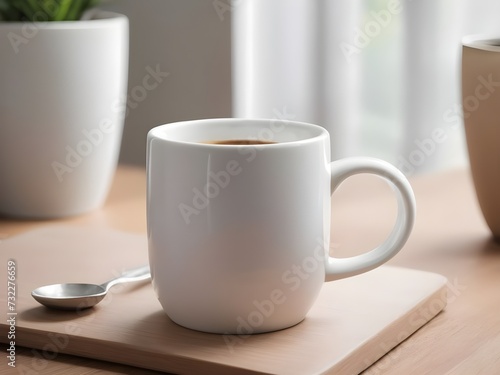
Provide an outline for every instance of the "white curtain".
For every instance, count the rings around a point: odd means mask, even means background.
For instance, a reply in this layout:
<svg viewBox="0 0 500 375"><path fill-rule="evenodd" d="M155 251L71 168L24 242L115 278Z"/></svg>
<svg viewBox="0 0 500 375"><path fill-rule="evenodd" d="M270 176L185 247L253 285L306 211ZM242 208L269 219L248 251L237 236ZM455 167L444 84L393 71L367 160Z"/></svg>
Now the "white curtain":
<svg viewBox="0 0 500 375"><path fill-rule="evenodd" d="M319 124L328 129L332 138L332 159L359 154L380 157L396 165L408 175L466 164L467 160L461 117L460 82L460 42L463 35L474 33L500 33L500 0L232 0L233 112L234 117L282 117Z"/></svg>

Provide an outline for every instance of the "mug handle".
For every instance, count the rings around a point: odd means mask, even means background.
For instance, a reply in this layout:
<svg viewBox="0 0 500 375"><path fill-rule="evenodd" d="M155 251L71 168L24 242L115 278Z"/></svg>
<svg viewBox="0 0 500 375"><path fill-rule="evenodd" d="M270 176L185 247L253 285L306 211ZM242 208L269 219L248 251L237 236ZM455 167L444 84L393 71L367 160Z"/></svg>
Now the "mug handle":
<svg viewBox="0 0 500 375"><path fill-rule="evenodd" d="M361 157L352 157L338 160L330 163L331 173L331 190L332 194L344 180L353 175L363 173L373 174L381 177L387 181L395 188L398 204L398 212L396 222L392 231L385 241L374 249L357 256L345 258L335 258L327 255L327 261L325 265L326 276L324 281L331 281L352 276L372 270L386 262L399 252L406 242L414 225L416 212L415 196L410 184L402 172L389 163L378 159Z"/></svg>

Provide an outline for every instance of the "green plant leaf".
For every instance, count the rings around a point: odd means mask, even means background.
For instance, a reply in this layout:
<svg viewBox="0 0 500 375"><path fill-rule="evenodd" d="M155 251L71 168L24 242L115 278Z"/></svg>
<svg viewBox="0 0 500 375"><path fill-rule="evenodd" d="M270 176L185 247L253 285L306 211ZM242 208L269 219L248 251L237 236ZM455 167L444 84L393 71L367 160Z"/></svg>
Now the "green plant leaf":
<svg viewBox="0 0 500 375"><path fill-rule="evenodd" d="M76 20L80 19L83 13L90 8L98 4L100 0L0 0L0 20L5 21L16 21L14 22L25 21L37 22L44 21L59 21Z"/></svg>
<svg viewBox="0 0 500 375"><path fill-rule="evenodd" d="M14 7L12 7L8 0L0 0L0 19L6 21L8 21L20 19L21 15L21 13Z"/></svg>
<svg viewBox="0 0 500 375"><path fill-rule="evenodd" d="M71 6L72 0L60 0L59 2L59 6L58 10L54 16L54 21L59 21L68 20L67 16L69 9Z"/></svg>

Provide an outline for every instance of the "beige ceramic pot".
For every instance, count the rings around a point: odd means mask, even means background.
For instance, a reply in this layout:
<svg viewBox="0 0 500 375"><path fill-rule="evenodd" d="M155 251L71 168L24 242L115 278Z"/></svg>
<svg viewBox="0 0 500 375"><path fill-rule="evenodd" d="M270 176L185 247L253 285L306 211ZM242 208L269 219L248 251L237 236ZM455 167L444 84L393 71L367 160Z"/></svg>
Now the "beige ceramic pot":
<svg viewBox="0 0 500 375"><path fill-rule="evenodd" d="M477 196L484 217L495 238L500 241L500 36L474 35L463 38L462 69L462 99L464 114L464 122L471 170Z"/></svg>

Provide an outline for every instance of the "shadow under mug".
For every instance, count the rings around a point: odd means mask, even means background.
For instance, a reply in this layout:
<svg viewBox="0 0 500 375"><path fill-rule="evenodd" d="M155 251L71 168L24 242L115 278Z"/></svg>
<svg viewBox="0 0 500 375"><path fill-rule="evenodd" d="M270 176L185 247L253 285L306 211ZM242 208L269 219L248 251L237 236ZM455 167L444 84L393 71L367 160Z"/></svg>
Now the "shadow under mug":
<svg viewBox="0 0 500 375"><path fill-rule="evenodd" d="M248 334L273 331L289 327L302 321L313 304L324 282L352 276L368 271L386 262L403 247L413 227L415 215L415 200L410 184L401 172L388 163L373 158L347 158L330 163L330 142L328 133L323 127L299 122L259 119L210 119L169 124L154 128L148 133L147 150L147 211L149 258L154 289L167 315L179 325L200 331L228 334ZM380 176L394 186L398 202L398 214L394 228L385 241L375 249L354 257L338 259L328 255L330 239L331 195L343 180L357 173L372 173ZM273 141L265 144L218 144L213 141L236 140Z"/></svg>

